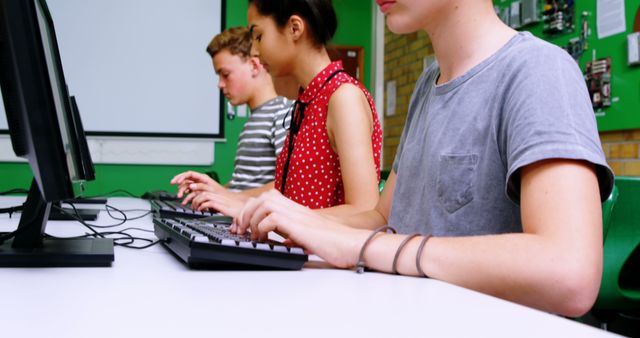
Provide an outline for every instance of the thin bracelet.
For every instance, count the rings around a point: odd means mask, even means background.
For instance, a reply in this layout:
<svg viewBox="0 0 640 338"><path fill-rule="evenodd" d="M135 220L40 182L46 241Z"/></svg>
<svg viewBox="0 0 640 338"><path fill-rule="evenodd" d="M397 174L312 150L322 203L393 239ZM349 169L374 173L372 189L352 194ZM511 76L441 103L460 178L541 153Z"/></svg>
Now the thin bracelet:
<svg viewBox="0 0 640 338"><path fill-rule="evenodd" d="M415 233L411 235L410 235L403 240L399 246L395 254L392 266L392 273L394 274L398 274L397 269L397 262L400 254L405 245L413 238L420 235L419 233Z"/></svg>
<svg viewBox="0 0 640 338"><path fill-rule="evenodd" d="M363 273L365 268L365 264L363 259L364 257L364 252L366 247L376 234L380 232L390 230L395 234L396 230L393 228L386 225L378 228L373 231L366 240L363 245L360 251L358 262L356 265L356 272L359 273Z"/></svg>
<svg viewBox="0 0 640 338"><path fill-rule="evenodd" d="M422 252L427 241L432 235L428 233L423 239L420 244L416 257L416 266L419 274L429 278L429 276L422 270L421 265L421 260Z"/></svg>

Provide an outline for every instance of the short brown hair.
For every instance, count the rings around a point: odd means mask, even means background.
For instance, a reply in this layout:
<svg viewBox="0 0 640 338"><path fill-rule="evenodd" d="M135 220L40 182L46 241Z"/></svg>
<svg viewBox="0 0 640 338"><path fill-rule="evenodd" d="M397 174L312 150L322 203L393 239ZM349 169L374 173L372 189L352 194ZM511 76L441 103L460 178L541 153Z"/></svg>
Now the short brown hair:
<svg viewBox="0 0 640 338"><path fill-rule="evenodd" d="M245 59L251 57L251 37L249 29L245 27L234 27L225 30L213 38L206 48L207 53L212 57L213 57L222 50L227 49L231 54L240 56Z"/></svg>

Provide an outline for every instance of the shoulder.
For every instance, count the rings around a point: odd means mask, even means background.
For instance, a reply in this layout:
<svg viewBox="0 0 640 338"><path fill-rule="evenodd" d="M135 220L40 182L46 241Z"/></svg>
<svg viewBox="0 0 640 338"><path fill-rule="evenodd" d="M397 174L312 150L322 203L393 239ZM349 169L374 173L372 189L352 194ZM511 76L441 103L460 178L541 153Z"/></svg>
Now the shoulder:
<svg viewBox="0 0 640 338"><path fill-rule="evenodd" d="M294 103L296 101L292 100L291 100L286 97L282 96L278 96L277 99L278 100L280 101L282 106L285 108L291 107Z"/></svg>
<svg viewBox="0 0 640 338"><path fill-rule="evenodd" d="M356 79L344 71L337 74L334 79L330 81L332 84L333 89L329 89L331 93L329 99L330 104L334 102L339 102L343 100L348 100L354 98L366 97L369 94L366 88Z"/></svg>
<svg viewBox="0 0 640 338"><path fill-rule="evenodd" d="M263 104L257 111L256 113L259 113L264 116L271 116L275 119L278 119L282 115L286 114L290 109L294 102L285 97L279 96L272 99Z"/></svg>
<svg viewBox="0 0 640 338"><path fill-rule="evenodd" d="M330 116L332 111L359 111L366 112L369 105L367 99L364 88L354 83L343 83L335 90L329 98L328 105L328 111ZM351 114L338 114L341 115L353 115ZM361 107L363 109L356 109Z"/></svg>
<svg viewBox="0 0 640 338"><path fill-rule="evenodd" d="M513 39L517 39L505 52L500 59L500 65L505 71L524 80L529 77L538 78L552 78L569 74L574 76L578 74L581 79L582 74L577 63L565 50L553 44L534 36L527 32L521 32Z"/></svg>
<svg viewBox="0 0 640 338"><path fill-rule="evenodd" d="M282 96L280 96L275 99L277 103L273 106L275 107L272 112L273 121L273 125L274 125L276 129L285 129L286 123L283 123L283 120L289 121L291 117L290 113L295 101L294 101Z"/></svg>
<svg viewBox="0 0 640 338"><path fill-rule="evenodd" d="M353 83L348 82L342 84L334 91L329 100L330 104L334 102L340 102L344 100L348 100L353 98L357 98L364 95L363 91L360 87Z"/></svg>
<svg viewBox="0 0 640 338"><path fill-rule="evenodd" d="M287 98L283 96L277 96L277 97L269 101L269 105L268 109L272 111L278 111L285 110L289 108L293 105L294 101Z"/></svg>

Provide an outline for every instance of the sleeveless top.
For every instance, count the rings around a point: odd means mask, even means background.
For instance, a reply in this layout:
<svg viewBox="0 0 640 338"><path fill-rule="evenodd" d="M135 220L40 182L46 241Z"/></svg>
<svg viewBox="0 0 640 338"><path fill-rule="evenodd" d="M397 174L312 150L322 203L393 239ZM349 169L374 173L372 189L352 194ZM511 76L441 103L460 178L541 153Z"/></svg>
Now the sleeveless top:
<svg viewBox="0 0 640 338"><path fill-rule="evenodd" d="M372 97L362 84L344 72L341 61L337 61L330 64L313 79L308 86L299 96L293 111L295 117L303 106L303 117L298 130L293 139L293 148L288 165L286 164L292 137L292 130L288 133L283 147L276 161L276 168L275 187L288 198L300 204L313 209L327 208L345 203L344 188L341 173L340 163L338 155L332 148L330 143L326 125L329 101L331 96L342 84L350 83L358 87L365 94L372 113L373 125L373 131L371 136L373 157L378 179L380 178L380 157L382 142L382 133ZM284 192L282 188L283 177L286 170ZM294 128L294 118L292 118L292 129ZM339 113L349 113L348 110Z"/></svg>

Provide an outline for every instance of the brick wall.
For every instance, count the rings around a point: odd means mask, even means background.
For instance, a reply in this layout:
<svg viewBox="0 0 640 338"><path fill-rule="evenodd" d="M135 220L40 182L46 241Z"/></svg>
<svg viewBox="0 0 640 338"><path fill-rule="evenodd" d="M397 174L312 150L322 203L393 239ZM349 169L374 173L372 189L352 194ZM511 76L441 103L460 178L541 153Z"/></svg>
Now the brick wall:
<svg viewBox="0 0 640 338"><path fill-rule="evenodd" d="M385 109L383 148L383 168L387 169L391 168L403 129L410 99L416 82L423 70L425 56L433 54L432 46L426 34L422 32L406 35L396 35L385 29L385 55L384 59L385 65L385 84L390 81L396 80L396 104L394 116L388 116L386 96L385 94Z"/></svg>
<svg viewBox="0 0 640 338"><path fill-rule="evenodd" d="M627 130L625 131L605 132L600 134L603 148L609 164L617 176L640 176L640 155L639 151L640 145L640 130Z"/></svg>
<svg viewBox="0 0 640 338"><path fill-rule="evenodd" d="M385 84L390 81L396 80L396 106L394 116L389 116L387 110L387 95L385 95L385 106L383 150L384 154L383 168L390 169L394 160L397 146L405 123L408 106L415 84L423 70L425 57L434 54L430 41L424 32L405 35L396 35L387 30L385 34ZM609 164L617 176L640 176L640 129L624 131L606 132L600 135L604 152Z"/></svg>

